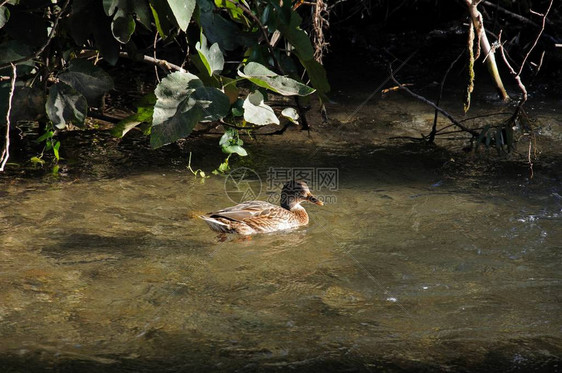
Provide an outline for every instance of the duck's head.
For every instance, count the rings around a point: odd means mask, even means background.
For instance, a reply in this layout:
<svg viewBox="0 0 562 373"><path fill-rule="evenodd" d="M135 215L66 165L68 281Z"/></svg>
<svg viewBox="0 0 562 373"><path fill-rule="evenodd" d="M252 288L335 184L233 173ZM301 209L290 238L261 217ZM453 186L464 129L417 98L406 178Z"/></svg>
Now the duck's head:
<svg viewBox="0 0 562 373"><path fill-rule="evenodd" d="M319 205L323 205L323 202L318 199L312 195L307 184L303 181L295 180L291 180L284 185L281 194L281 206L289 210L303 202L306 201Z"/></svg>

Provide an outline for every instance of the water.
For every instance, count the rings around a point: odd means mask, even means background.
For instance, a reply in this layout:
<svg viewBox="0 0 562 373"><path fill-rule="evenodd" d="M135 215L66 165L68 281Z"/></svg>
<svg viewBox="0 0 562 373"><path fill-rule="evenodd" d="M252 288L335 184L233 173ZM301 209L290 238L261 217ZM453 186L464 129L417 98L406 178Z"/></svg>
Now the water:
<svg viewBox="0 0 562 373"><path fill-rule="evenodd" d="M317 192L333 199L324 206L306 205L311 221L309 226L293 231L222 241L196 215L233 204L226 193L224 179L216 176L202 182L185 169L185 157L163 167L120 168L112 164L88 177L71 175L58 179L3 179L0 202L0 366L3 371L37 371L48 368L61 371L258 370L353 370L364 371L471 370L558 371L562 352L561 274L562 238L562 190L559 169L536 170L531 181L524 163L490 169L471 162L470 157L455 159L439 150L405 147L351 146L290 135L282 138L266 138L248 146L253 158L232 165L250 167L261 176L265 190L269 167L329 167L339 169L338 190ZM215 140L201 140L193 147L215 147ZM289 155L278 157L293 141L299 141ZM193 164L208 170L216 159Z"/></svg>

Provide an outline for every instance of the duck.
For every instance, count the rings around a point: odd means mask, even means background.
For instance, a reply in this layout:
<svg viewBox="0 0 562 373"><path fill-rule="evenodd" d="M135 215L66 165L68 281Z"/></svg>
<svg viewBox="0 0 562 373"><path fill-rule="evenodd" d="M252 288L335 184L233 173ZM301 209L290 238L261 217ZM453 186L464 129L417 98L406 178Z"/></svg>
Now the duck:
<svg viewBox="0 0 562 373"><path fill-rule="evenodd" d="M284 184L281 193L280 205L275 205L265 201L256 200L243 202L237 205L203 215L198 216L207 223L212 230L221 233L232 233L247 236L262 233L267 233L294 228L308 224L309 220L307 212L301 205L302 202L308 202L322 206L324 202L313 196L306 182L298 180L291 180Z"/></svg>

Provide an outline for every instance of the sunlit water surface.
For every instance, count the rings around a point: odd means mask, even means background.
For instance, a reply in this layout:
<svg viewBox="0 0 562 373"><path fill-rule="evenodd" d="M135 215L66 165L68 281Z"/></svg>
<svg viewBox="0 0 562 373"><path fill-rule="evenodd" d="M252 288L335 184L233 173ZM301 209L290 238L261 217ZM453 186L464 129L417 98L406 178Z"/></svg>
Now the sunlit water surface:
<svg viewBox="0 0 562 373"><path fill-rule="evenodd" d="M3 185L0 207L1 246L0 257L0 325L2 364L14 369L49 367L150 370L156 367L171 369L337 369L350 368L367 371L383 367L389 370L442 369L557 369L562 349L560 303L562 192L559 186L530 182L521 176L481 184L441 177L435 170L405 168L386 175L377 165L350 159L350 167L341 169L338 190L329 192L333 202L322 207L307 205L311 220L310 226L295 231L222 241L195 215L232 204L224 190L224 179L216 177L202 183L185 170L135 173L123 178L61 182L22 181Z"/></svg>

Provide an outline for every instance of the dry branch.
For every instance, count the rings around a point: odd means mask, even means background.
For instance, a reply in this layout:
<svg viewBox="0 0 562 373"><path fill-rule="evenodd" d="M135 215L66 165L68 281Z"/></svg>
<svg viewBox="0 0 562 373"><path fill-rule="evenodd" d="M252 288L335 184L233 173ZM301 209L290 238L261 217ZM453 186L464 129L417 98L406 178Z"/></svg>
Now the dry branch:
<svg viewBox="0 0 562 373"><path fill-rule="evenodd" d="M15 64L11 64L12 70L12 75L11 86L8 99L8 106L6 116L6 131L4 148L0 157L0 172L3 172L9 157L10 137L10 132L11 122L10 117L11 113L13 96L15 89L15 85L17 77L17 69Z"/></svg>
<svg viewBox="0 0 562 373"><path fill-rule="evenodd" d="M480 1L478 0L466 0L466 1L473 24L477 31L479 37L478 42L483 53L487 57L485 61L494 81L499 94L504 101L510 99L503 85L497 66L494 54L495 54L494 50L491 47L485 31L481 13L478 11L477 6Z"/></svg>
<svg viewBox="0 0 562 373"><path fill-rule="evenodd" d="M394 76L391 65L390 68L390 77L393 81L396 84L403 90L410 94L410 95L423 102L431 106L436 110L449 119L451 122L462 130L476 137L479 133L476 131L465 126L457 120L450 114L446 111L431 101L413 92L408 88L404 85L399 82Z"/></svg>

